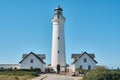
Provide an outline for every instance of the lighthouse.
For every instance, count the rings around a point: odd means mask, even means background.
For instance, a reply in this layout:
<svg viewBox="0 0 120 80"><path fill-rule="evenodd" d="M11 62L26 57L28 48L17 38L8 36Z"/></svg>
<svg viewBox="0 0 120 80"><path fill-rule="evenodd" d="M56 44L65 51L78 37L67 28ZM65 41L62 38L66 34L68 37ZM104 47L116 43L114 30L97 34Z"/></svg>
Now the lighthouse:
<svg viewBox="0 0 120 80"><path fill-rule="evenodd" d="M65 45L65 39L64 30L65 16L64 18L62 11L63 13L63 9L59 6L54 10L54 15L52 19L53 26L52 41L52 55L51 62L51 66L56 73L59 66L60 70L61 71L65 71L66 64L66 60Z"/></svg>

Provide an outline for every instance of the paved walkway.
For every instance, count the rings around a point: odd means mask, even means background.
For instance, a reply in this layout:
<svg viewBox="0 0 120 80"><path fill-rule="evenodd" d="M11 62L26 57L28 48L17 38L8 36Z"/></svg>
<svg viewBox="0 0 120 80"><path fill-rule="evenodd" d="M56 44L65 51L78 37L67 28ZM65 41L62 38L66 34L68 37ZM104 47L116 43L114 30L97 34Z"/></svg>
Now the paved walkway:
<svg viewBox="0 0 120 80"><path fill-rule="evenodd" d="M67 75L63 75L53 74L42 74L41 76L31 80L82 80L82 78L80 77L72 77Z"/></svg>

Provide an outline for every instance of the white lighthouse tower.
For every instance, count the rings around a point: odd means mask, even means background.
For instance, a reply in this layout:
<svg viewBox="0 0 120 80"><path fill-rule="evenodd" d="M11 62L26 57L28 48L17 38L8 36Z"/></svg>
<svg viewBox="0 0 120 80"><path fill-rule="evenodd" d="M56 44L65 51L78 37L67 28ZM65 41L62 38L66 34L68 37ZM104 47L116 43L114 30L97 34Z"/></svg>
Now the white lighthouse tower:
<svg viewBox="0 0 120 80"><path fill-rule="evenodd" d="M63 9L59 6L54 10L55 12L53 18L52 17L53 28L52 43L52 57L51 66L57 73L57 67L59 64L60 68L60 71L65 71L66 63L66 58L65 47L65 43L64 28L65 18L62 13Z"/></svg>

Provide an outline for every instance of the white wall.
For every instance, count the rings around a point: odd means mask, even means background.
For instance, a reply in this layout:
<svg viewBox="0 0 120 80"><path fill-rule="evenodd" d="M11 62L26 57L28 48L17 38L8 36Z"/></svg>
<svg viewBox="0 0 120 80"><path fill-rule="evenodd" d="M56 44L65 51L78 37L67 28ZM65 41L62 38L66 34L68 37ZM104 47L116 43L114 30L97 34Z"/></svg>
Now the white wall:
<svg viewBox="0 0 120 80"><path fill-rule="evenodd" d="M92 59L86 54L84 54L76 63L72 65L74 71L76 68L80 68L80 65L82 65L82 69L88 70L88 65L91 65L91 69L95 69L95 65L96 65L95 61ZM84 58L87 58L87 62L84 62Z"/></svg>
<svg viewBox="0 0 120 80"><path fill-rule="evenodd" d="M21 65L20 65L22 69L31 69L31 67L36 68L40 68L42 72L43 71L44 73L45 69L45 64L41 63L41 61L32 54L30 54L25 60L21 62ZM30 63L30 60L33 59L33 63Z"/></svg>

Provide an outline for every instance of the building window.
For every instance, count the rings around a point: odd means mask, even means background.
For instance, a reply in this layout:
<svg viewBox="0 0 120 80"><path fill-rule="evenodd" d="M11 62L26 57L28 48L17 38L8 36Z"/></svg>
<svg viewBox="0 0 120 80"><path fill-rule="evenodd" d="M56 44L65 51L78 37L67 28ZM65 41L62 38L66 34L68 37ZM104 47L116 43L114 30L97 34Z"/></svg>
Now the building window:
<svg viewBox="0 0 120 80"><path fill-rule="evenodd" d="M30 68L31 69L33 69L32 65Z"/></svg>
<svg viewBox="0 0 120 80"><path fill-rule="evenodd" d="M80 65L80 69L82 69L82 65Z"/></svg>
<svg viewBox="0 0 120 80"><path fill-rule="evenodd" d="M87 58L84 58L84 62L87 62Z"/></svg>
<svg viewBox="0 0 120 80"><path fill-rule="evenodd" d="M30 59L30 63L33 63L33 59Z"/></svg>
<svg viewBox="0 0 120 80"><path fill-rule="evenodd" d="M88 65L88 70L91 70L91 65Z"/></svg>
<svg viewBox="0 0 120 80"><path fill-rule="evenodd" d="M16 70L17 68L18 67L13 68Z"/></svg>
<svg viewBox="0 0 120 80"><path fill-rule="evenodd" d="M2 68L1 66L0 70L4 70L3 66Z"/></svg>

